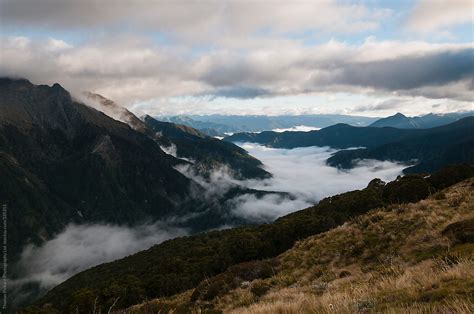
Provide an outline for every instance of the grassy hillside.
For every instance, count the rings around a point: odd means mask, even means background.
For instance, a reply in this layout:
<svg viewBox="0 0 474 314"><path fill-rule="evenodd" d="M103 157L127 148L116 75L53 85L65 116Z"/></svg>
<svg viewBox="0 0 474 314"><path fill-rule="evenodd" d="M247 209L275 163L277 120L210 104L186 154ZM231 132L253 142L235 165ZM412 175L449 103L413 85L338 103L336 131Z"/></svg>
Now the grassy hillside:
<svg viewBox="0 0 474 314"><path fill-rule="evenodd" d="M408 204L394 204L375 209L327 232L298 241L292 248L274 259L237 265L217 276L206 279L197 288L172 297L153 300L130 308L122 313L193 313L346 313L350 312L393 313L473 313L474 302L474 179L470 179L437 193L427 199Z"/></svg>
<svg viewBox="0 0 474 314"><path fill-rule="evenodd" d="M345 193L324 199L315 206L288 215L277 220L273 223L254 227L247 227L218 231L170 240L146 250L120 260L97 266L78 274L50 291L44 298L39 301L37 307L30 308L31 312L75 311L90 312L96 301L104 311L115 303L116 308L123 308L142 301L160 296L170 296L196 287L205 279L223 272L231 266L236 264L275 257L292 247L296 241L327 231L375 208L424 199L438 189L450 185L473 175L474 169L469 166L449 168L434 174L428 178L416 175L405 176L387 184L377 179L373 180L365 189ZM262 273L268 274L268 267L266 263L255 266L262 271L254 271L255 265L250 263L248 267L234 269L245 278L252 279ZM219 282L210 291L203 294L205 299L211 299L220 292L224 285ZM193 298L197 301L201 298L200 294L195 294Z"/></svg>

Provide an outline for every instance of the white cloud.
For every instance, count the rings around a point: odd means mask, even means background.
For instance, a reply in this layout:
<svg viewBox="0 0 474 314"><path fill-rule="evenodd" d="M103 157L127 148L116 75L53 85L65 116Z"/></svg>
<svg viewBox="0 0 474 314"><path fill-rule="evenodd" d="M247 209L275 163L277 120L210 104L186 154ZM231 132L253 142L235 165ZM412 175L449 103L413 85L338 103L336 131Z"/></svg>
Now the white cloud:
<svg viewBox="0 0 474 314"><path fill-rule="evenodd" d="M280 217L295 211L315 205L303 199L294 199L276 194L270 194L260 197L253 194L244 194L228 201L228 204L233 208L232 212L237 216L242 217L254 222L269 222L274 220L278 217Z"/></svg>
<svg viewBox="0 0 474 314"><path fill-rule="evenodd" d="M297 131L306 132L314 130L320 130L320 128L309 126L302 125L298 125L290 128L280 128L274 129L271 131L278 132Z"/></svg>
<svg viewBox="0 0 474 314"><path fill-rule="evenodd" d="M35 0L4 0L1 2L2 18L7 26L26 25L42 29L53 29L58 27L62 29L117 28L125 28L138 29L142 31L165 32L178 39L191 42L217 41L229 36L243 38L263 30L271 33L282 34L294 32L313 31L351 33L376 29L381 21L392 13L389 9L373 8L362 4L344 3L332 0L320 0L316 2L246 1L220 1L216 0L204 1L156 1L152 2L143 0L133 1L113 0L105 1L83 0Z"/></svg>
<svg viewBox="0 0 474 314"><path fill-rule="evenodd" d="M161 221L156 223L133 227L94 224L88 225L68 225L65 230L40 246L29 245L24 248L18 265L20 277L9 282L9 289L12 289L12 297L16 297L15 302L20 302L22 298L31 298L33 295L22 294L23 286L35 284L39 285L39 291L29 290L30 293L42 293L67 279L78 272L96 265L121 258L160 243L168 239L187 234L186 230L169 226Z"/></svg>
<svg viewBox="0 0 474 314"><path fill-rule="evenodd" d="M326 96L326 107L330 105L330 97L342 92L358 95L395 96L421 96L425 98L446 98L456 101L470 101L474 96L472 88L472 49L470 44L436 44L424 42L380 41L370 37L359 45L352 45L334 40L314 46L306 46L296 41L281 41L279 49L272 43L249 47L244 52L223 47L215 47L197 54L178 46L164 47L156 45L146 39L130 36L118 36L82 43L69 48L70 44L52 39L46 41L29 39L24 37L2 37L2 57L0 63L0 73L17 77L22 76L40 84L59 82L73 92L87 90L100 94L140 113L154 113L167 111L177 113L184 108L188 113L205 109L220 101L228 104L230 97L245 99L245 103L254 104L259 99L305 95ZM221 113L241 107L243 100L233 108L222 103L218 106ZM271 112L276 108L274 104L266 108L253 106L252 110L264 110ZM289 112L299 104L288 104L289 100L281 104Z"/></svg>
<svg viewBox="0 0 474 314"><path fill-rule="evenodd" d="M273 178L265 180L246 180L245 185L251 188L264 190L288 192L308 202L314 203L327 196L365 187L372 179L377 177L385 181L389 181L401 174L406 165L389 162L373 161L365 161L353 169L345 171L326 165L326 161L336 150L325 147L310 147L290 149L279 149L266 147L256 144L246 143L242 145L250 154L263 162L266 170L273 174Z"/></svg>
<svg viewBox="0 0 474 314"><path fill-rule="evenodd" d="M55 51L60 51L70 49L74 47L62 40L58 39L50 38L47 42L46 46L46 50Z"/></svg>
<svg viewBox="0 0 474 314"><path fill-rule="evenodd" d="M274 192L270 194L260 195L253 193L244 193L226 201L233 215L246 219L252 222L270 222L281 216L313 205L323 198L352 190L364 188L373 178L379 178L385 181L391 181L397 177L407 165L387 161L363 160L354 169L343 171L326 165L326 161L336 150L325 147L310 147L290 149L280 149L270 148L251 143L239 144L253 156L262 161L264 168L272 174L273 178L262 180L237 180L229 169L225 167L221 167L212 172L209 177L204 177L195 172L189 165L183 165L176 167L179 171L205 188L207 194L199 196L215 200L221 197L233 187L240 185L251 189Z"/></svg>
<svg viewBox="0 0 474 314"><path fill-rule="evenodd" d="M407 27L412 30L419 32L433 32L444 28L466 23L473 23L474 13L474 3L470 0L419 0L407 22Z"/></svg>

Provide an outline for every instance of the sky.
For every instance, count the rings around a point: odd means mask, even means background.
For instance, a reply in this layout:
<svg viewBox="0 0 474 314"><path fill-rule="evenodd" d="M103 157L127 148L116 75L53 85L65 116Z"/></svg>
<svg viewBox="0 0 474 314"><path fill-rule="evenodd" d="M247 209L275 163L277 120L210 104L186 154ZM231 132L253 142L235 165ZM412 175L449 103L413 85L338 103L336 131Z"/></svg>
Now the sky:
<svg viewBox="0 0 474 314"><path fill-rule="evenodd" d="M390 0L335 1L331 0L296 1L223 1L65 0L0 0L0 76L24 77L36 84L52 84L57 82L72 92L91 91L113 100L137 114L163 115L184 114L262 114L266 115L336 113L379 117L401 112L407 115L473 110L474 88L474 3L470 0L420 0L416 1Z"/></svg>

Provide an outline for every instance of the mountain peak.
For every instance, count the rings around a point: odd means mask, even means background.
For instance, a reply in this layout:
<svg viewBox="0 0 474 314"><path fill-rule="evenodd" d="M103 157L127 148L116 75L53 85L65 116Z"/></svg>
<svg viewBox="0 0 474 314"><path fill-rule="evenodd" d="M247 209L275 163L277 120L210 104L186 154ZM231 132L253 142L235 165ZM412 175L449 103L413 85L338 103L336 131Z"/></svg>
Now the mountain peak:
<svg viewBox="0 0 474 314"><path fill-rule="evenodd" d="M399 112L398 112L394 115L393 116L393 117L402 118L406 118L408 117L403 114Z"/></svg>
<svg viewBox="0 0 474 314"><path fill-rule="evenodd" d="M398 111L395 115L389 116L385 118L380 119L376 121L369 126L374 127L386 127L407 128L416 128L416 126L412 124L413 120L413 119L408 117L403 114L399 112Z"/></svg>

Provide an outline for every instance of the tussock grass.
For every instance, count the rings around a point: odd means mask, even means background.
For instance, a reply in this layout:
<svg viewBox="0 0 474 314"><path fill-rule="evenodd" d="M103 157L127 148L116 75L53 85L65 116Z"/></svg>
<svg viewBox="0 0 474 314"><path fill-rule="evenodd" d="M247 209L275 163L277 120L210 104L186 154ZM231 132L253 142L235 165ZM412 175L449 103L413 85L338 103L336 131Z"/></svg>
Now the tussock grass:
<svg viewBox="0 0 474 314"><path fill-rule="evenodd" d="M470 242L468 233L474 217L474 179L469 179L429 198L416 203L389 206L371 211L327 232L297 242L294 247L278 257L279 265L274 275L269 278L253 280L248 287L238 287L208 302L190 302L191 291L172 298L154 300L160 313L174 312L217 313L352 313L356 312L379 313L474 313L474 243ZM442 233L445 228L457 222L456 233ZM128 313L145 313L143 304L135 307Z"/></svg>

